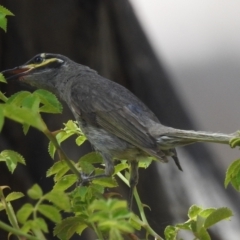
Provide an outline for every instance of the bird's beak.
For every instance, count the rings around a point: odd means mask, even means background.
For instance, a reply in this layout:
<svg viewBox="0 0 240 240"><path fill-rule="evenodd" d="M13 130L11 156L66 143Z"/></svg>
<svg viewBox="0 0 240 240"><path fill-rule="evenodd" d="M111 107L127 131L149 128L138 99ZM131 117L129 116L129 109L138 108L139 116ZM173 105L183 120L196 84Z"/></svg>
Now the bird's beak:
<svg viewBox="0 0 240 240"><path fill-rule="evenodd" d="M6 70L1 72L7 81L8 80L21 80L21 77L26 75L33 69L33 65L32 67L30 63L29 65L25 65L21 66L11 69Z"/></svg>

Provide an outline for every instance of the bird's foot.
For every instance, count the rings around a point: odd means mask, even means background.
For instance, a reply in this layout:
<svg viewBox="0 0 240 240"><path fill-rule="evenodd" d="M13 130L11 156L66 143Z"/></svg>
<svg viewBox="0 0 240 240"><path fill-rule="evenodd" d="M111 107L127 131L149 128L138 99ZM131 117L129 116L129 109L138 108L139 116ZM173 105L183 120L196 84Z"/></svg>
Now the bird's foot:
<svg viewBox="0 0 240 240"><path fill-rule="evenodd" d="M93 178L94 180L94 174L93 176L94 170L89 174L87 174L83 172L80 173L81 177L81 181L80 179L77 183L77 186L84 186L88 184Z"/></svg>

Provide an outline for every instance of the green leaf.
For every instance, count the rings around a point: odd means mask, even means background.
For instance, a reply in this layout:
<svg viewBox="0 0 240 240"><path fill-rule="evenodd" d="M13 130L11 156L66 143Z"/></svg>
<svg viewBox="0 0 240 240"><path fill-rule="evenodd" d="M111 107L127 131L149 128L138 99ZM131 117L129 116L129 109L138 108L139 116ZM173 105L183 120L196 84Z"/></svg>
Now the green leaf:
<svg viewBox="0 0 240 240"><path fill-rule="evenodd" d="M28 218L33 211L34 209L32 205L28 203L26 204L25 204L21 207L17 213L17 218L20 223L24 223Z"/></svg>
<svg viewBox="0 0 240 240"><path fill-rule="evenodd" d="M232 148L235 148L236 146L240 146L240 138L239 137L240 133L238 130L238 136L231 139L230 139L229 143Z"/></svg>
<svg viewBox="0 0 240 240"><path fill-rule="evenodd" d="M152 162L154 159L154 157L137 157L137 161L139 161L139 168L145 168L145 169L149 167L149 166Z"/></svg>
<svg viewBox="0 0 240 240"><path fill-rule="evenodd" d="M12 174L15 169L17 165L17 163L20 163L25 164L25 161L23 157L18 153L11 150L5 150L0 153L0 161L6 161L7 166L10 172L11 172Z"/></svg>
<svg viewBox="0 0 240 240"><path fill-rule="evenodd" d="M172 226L167 226L164 231L164 235L166 239L167 240L175 240L177 239L177 235L178 231L176 227Z"/></svg>
<svg viewBox="0 0 240 240"><path fill-rule="evenodd" d="M19 192L11 192L11 193L7 195L6 200L8 202L16 200L23 197L25 195L23 193Z"/></svg>
<svg viewBox="0 0 240 240"><path fill-rule="evenodd" d="M61 191L52 190L52 191L48 193L43 197L48 200L61 209L65 211L69 211L71 206L70 207L70 202L69 198L67 194Z"/></svg>
<svg viewBox="0 0 240 240"><path fill-rule="evenodd" d="M7 25L7 20L5 16L7 15L5 15L0 12L0 28L2 28L6 33Z"/></svg>
<svg viewBox="0 0 240 240"><path fill-rule="evenodd" d="M208 228L220 221L226 219L227 219L234 215L233 214L231 210L228 208L225 207L221 208L216 209L216 211L212 212L206 219L204 225L205 228Z"/></svg>
<svg viewBox="0 0 240 240"><path fill-rule="evenodd" d="M0 131L1 131L4 124L4 116L3 111L4 110L0 109Z"/></svg>
<svg viewBox="0 0 240 240"><path fill-rule="evenodd" d="M50 140L48 147L48 152L52 159L54 159L55 154L56 150L56 148L52 142Z"/></svg>
<svg viewBox="0 0 240 240"><path fill-rule="evenodd" d="M194 222L195 224L195 220L188 220L188 221L183 223L177 224L176 225L177 228L184 230L190 230L191 232L192 228L192 223Z"/></svg>
<svg viewBox="0 0 240 240"><path fill-rule="evenodd" d="M26 124L22 124L24 136L25 135L28 133L30 126L31 125Z"/></svg>
<svg viewBox="0 0 240 240"><path fill-rule="evenodd" d="M211 238L207 231L203 226L198 233L195 235L199 238L196 239L203 240L211 240Z"/></svg>
<svg viewBox="0 0 240 240"><path fill-rule="evenodd" d="M47 127L41 117L39 113L33 112L27 108L19 107L15 105L4 104L0 104L0 108L2 109L5 116L6 117L11 119L22 124L27 124L38 129L39 130L43 132L47 131Z"/></svg>
<svg viewBox="0 0 240 240"><path fill-rule="evenodd" d="M75 141L77 145L78 146L82 145L86 140L86 137L84 136L80 136L78 137L77 137Z"/></svg>
<svg viewBox="0 0 240 240"><path fill-rule="evenodd" d="M231 179L231 185L236 189L234 190L240 191L240 170L235 176L235 177Z"/></svg>
<svg viewBox="0 0 240 240"><path fill-rule="evenodd" d="M30 109L35 112L39 112L40 99L36 96L35 96L32 94L24 98L22 102L22 106Z"/></svg>
<svg viewBox="0 0 240 240"><path fill-rule="evenodd" d="M42 218L38 218L34 219L35 224L45 233L48 233L48 227L44 219Z"/></svg>
<svg viewBox="0 0 240 240"><path fill-rule="evenodd" d="M127 169L129 166L127 162L121 162L121 163L116 165L114 169L115 169L114 174L113 175L117 174L117 173L122 171L123 170Z"/></svg>
<svg viewBox="0 0 240 240"><path fill-rule="evenodd" d="M0 73L0 82L7 83L7 82L4 77L2 73ZM0 7L1 9L1 5Z"/></svg>
<svg viewBox="0 0 240 240"><path fill-rule="evenodd" d="M234 179L239 172L240 170L240 159L239 159L235 161L228 167L226 174L225 180L224 183L225 188L227 187L230 182Z"/></svg>
<svg viewBox="0 0 240 240"><path fill-rule="evenodd" d="M74 174L68 174L70 175L66 175L61 178L54 186L55 191L56 190L63 191L67 189L73 185L75 182L76 184L77 178L78 177Z"/></svg>
<svg viewBox="0 0 240 240"><path fill-rule="evenodd" d="M54 230L54 234L56 237L56 235L61 239L70 239L75 232L79 234L81 234L84 229L87 228L86 219L80 216L76 216L74 217L70 217L66 218L59 224L57 224Z"/></svg>
<svg viewBox="0 0 240 240"><path fill-rule="evenodd" d="M41 102L43 105L40 109L41 112L52 113L61 113L62 111L62 107L61 103L60 103L55 95L50 92L46 90L40 89L39 89L34 92L33 91L33 95L37 96L39 97Z"/></svg>
<svg viewBox="0 0 240 240"><path fill-rule="evenodd" d="M103 161L102 157L99 153L95 152L90 152L92 153L89 153L80 158L79 161L80 167L82 162L87 162L92 164L97 163L102 163Z"/></svg>
<svg viewBox="0 0 240 240"><path fill-rule="evenodd" d="M29 96L33 95L28 91L20 91L16 93L15 93L9 97L6 103L9 104L13 104L17 106L22 106L22 104L23 100Z"/></svg>
<svg viewBox="0 0 240 240"><path fill-rule="evenodd" d="M204 224L205 220L206 219L201 216L199 214L196 219L196 224L197 232L199 232L202 228Z"/></svg>
<svg viewBox="0 0 240 240"><path fill-rule="evenodd" d="M196 219L197 215L202 211L202 208L196 205L194 205L190 207L188 213L188 217L191 219Z"/></svg>
<svg viewBox="0 0 240 240"><path fill-rule="evenodd" d="M59 144L60 144L67 139L73 135L74 134L70 132L69 134L69 132L61 131L56 135L56 138Z"/></svg>
<svg viewBox="0 0 240 240"><path fill-rule="evenodd" d="M4 101L2 102L7 102L8 100L8 99L0 90L0 100Z"/></svg>
<svg viewBox="0 0 240 240"><path fill-rule="evenodd" d="M95 168L94 167L91 163L84 161L82 162L81 163L81 171L85 173L83 174L89 175L87 174L91 175L94 171Z"/></svg>
<svg viewBox="0 0 240 240"><path fill-rule="evenodd" d="M64 130L65 132L70 133L70 132L74 134L80 135L84 135L78 125L77 121L74 121L70 120L66 123L64 123L64 127L65 125Z"/></svg>
<svg viewBox="0 0 240 240"><path fill-rule="evenodd" d="M95 184L101 185L102 186L111 188L115 187L119 186L118 185L115 179L110 177L105 177L107 178L99 178L93 179L92 183L93 182Z"/></svg>
<svg viewBox="0 0 240 240"><path fill-rule="evenodd" d="M69 167L66 163L65 161L59 161L55 163L47 172L47 177L51 176L55 174L54 179L55 182L59 181L59 179L61 179L63 175L64 175L69 171ZM73 161L72 163L74 164Z"/></svg>
<svg viewBox="0 0 240 240"><path fill-rule="evenodd" d="M39 199L41 198L43 194L42 190L38 184L34 184L27 192L28 196L33 199Z"/></svg>
<svg viewBox="0 0 240 240"><path fill-rule="evenodd" d="M60 131L61 132L57 133L56 138L59 144L59 145L64 141L73 135L75 133L70 132ZM54 159L55 151L56 153L56 148L52 142L50 142L48 147L48 151L51 157Z"/></svg>
<svg viewBox="0 0 240 240"><path fill-rule="evenodd" d="M65 161L58 161L54 163L53 166L48 169L47 173L47 177L51 176L59 172L60 170L65 169L69 169L69 168Z"/></svg>
<svg viewBox="0 0 240 240"><path fill-rule="evenodd" d="M131 218L129 219L129 223L130 222L132 227L137 230L140 231L142 226L142 222L139 217L135 214L132 214Z"/></svg>
<svg viewBox="0 0 240 240"><path fill-rule="evenodd" d="M7 16L14 16L14 15L11 11L4 7L0 5L0 13L1 13Z"/></svg>
<svg viewBox="0 0 240 240"><path fill-rule="evenodd" d="M56 207L49 205L44 204L40 204L38 207L38 211L46 217L52 221L56 223L62 222L61 221L61 214L60 214L58 209Z"/></svg>
<svg viewBox="0 0 240 240"><path fill-rule="evenodd" d="M217 210L215 209L217 208L209 208L202 210L199 214L200 216L206 218L212 213Z"/></svg>
<svg viewBox="0 0 240 240"><path fill-rule="evenodd" d="M0 211L4 210L5 208L5 207L0 201Z"/></svg>

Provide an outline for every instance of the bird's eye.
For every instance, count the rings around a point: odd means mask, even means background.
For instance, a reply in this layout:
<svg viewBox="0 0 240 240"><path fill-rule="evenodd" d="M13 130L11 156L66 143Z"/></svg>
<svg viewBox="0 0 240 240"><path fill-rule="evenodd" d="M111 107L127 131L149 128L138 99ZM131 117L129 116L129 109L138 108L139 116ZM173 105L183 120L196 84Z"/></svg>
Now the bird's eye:
<svg viewBox="0 0 240 240"><path fill-rule="evenodd" d="M38 56L34 58L34 62L35 64L39 64L43 62L44 59L40 56Z"/></svg>

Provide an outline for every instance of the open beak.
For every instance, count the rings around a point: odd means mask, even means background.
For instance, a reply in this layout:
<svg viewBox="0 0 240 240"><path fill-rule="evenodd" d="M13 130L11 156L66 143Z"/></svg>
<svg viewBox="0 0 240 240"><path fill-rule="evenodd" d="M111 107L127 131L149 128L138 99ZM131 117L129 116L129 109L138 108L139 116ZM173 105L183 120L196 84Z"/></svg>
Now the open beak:
<svg viewBox="0 0 240 240"><path fill-rule="evenodd" d="M15 68L6 70L1 72L7 81L8 80L21 80L21 77L26 75L34 68L29 65L23 65L25 66L20 66Z"/></svg>

